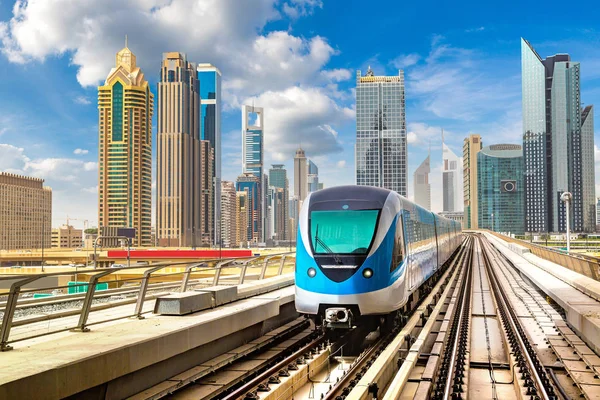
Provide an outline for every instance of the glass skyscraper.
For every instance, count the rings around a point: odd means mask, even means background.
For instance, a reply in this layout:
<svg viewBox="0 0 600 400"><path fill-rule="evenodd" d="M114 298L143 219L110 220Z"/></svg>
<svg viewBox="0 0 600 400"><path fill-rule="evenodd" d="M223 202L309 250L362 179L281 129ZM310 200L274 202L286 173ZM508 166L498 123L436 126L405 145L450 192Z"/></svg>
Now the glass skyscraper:
<svg viewBox="0 0 600 400"><path fill-rule="evenodd" d="M395 191L402 195L407 197L407 151L405 105L404 76L402 69L397 76L375 76L370 66L365 77L361 76L361 70L357 71L356 82L356 115L357 127L355 157L357 185L364 185L382 187Z"/></svg>
<svg viewBox="0 0 600 400"><path fill-rule="evenodd" d="M566 231L565 206L560 199L563 192L570 191L573 195L572 230L577 231L593 231L593 220L591 211L594 204L594 166L593 123L586 123L586 119L591 118L591 105L581 110L580 87L580 63L571 61L569 54L560 54L542 59L527 40L522 39L521 46L522 59L523 133L525 188L526 232L562 232Z"/></svg>
<svg viewBox="0 0 600 400"><path fill-rule="evenodd" d="M273 164L271 169L269 171L269 183L273 190L271 202L273 209L273 232L276 240L288 240L289 232L289 215L288 207L289 205L289 185L287 177L287 172L283 164Z"/></svg>
<svg viewBox="0 0 600 400"><path fill-rule="evenodd" d="M197 76L200 88L200 139L205 140L209 142L214 154L212 183L213 182L212 212L213 230L212 234L215 246L220 242L221 238L220 232L221 218L221 130L221 73L217 67L207 63L202 63L197 65Z"/></svg>
<svg viewBox="0 0 600 400"><path fill-rule="evenodd" d="M317 165L311 160L309 158L308 163L308 175L307 179L308 187L308 193L311 193L316 191L319 190L318 187L319 182L318 169Z"/></svg>
<svg viewBox="0 0 600 400"><path fill-rule="evenodd" d="M499 144L485 147L477 153L477 181L478 213L478 225L480 229L488 229L498 232L524 234L524 214L525 210L524 203L523 170L523 154L521 145L511 144Z"/></svg>
<svg viewBox="0 0 600 400"><path fill-rule="evenodd" d="M242 167L243 173L249 173L253 175L258 179L260 196L257 204L258 220L262 221L258 230L260 241L264 240L263 234L266 230L266 223L262 218L266 214L267 192L267 188L265 176L263 172L264 158L264 129L263 108L245 105L242 108Z"/></svg>

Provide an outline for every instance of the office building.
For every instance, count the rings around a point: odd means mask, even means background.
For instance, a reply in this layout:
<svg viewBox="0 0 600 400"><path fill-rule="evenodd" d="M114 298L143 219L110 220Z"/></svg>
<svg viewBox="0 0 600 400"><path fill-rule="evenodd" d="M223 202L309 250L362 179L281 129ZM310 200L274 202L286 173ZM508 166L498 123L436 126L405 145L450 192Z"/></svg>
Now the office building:
<svg viewBox="0 0 600 400"><path fill-rule="evenodd" d="M439 215L449 219L460 223L461 224L461 228L464 228L464 213L462 212L440 212Z"/></svg>
<svg viewBox="0 0 600 400"><path fill-rule="evenodd" d="M259 189L261 195L257 200L256 204L258 215L259 225L257 233L258 235L258 242L263 242L266 229L266 218L262 218L266 214L267 190L268 186L264 180L265 175L263 170L264 164L264 119L263 108L245 105L242 108L242 169L243 173L251 173L258 179Z"/></svg>
<svg viewBox="0 0 600 400"><path fill-rule="evenodd" d="M4 172L0 172L0 250L34 249L51 248L52 189L43 185L44 179L28 177Z"/></svg>
<svg viewBox="0 0 600 400"><path fill-rule="evenodd" d="M482 141L480 135L476 134L471 134L463 141L463 190L464 212L464 225L465 229L478 229L478 224L477 185L477 154L482 148Z"/></svg>
<svg viewBox="0 0 600 400"><path fill-rule="evenodd" d="M559 54L542 59L528 41L522 38L521 45L522 77L523 139L525 186L526 232L562 232L566 231L565 204L559 199L564 191L573 193L571 230L578 232L593 230L593 216L591 211L594 203L594 146L592 105L581 109L580 86L580 63L571 61L569 54Z"/></svg>
<svg viewBox="0 0 600 400"><path fill-rule="evenodd" d="M597 198L596 209L596 232L600 232L600 198Z"/></svg>
<svg viewBox="0 0 600 400"><path fill-rule="evenodd" d="M152 132L153 96L143 73L136 63L136 57L127 46L116 54L116 65L111 70L104 84L98 87L99 133L99 199L98 222L100 227L130 227L136 230L133 246L152 246L151 238L152 198L151 192L152 178Z"/></svg>
<svg viewBox="0 0 600 400"><path fill-rule="evenodd" d="M214 244L217 245L221 237L219 231L220 227L221 197L220 193L221 187L220 183L221 179L221 71L210 63L200 63L197 67L197 77L200 87L200 139L208 141L212 150L214 157L212 169L213 195L211 207L212 212L211 219L214 222L211 235L214 239Z"/></svg>
<svg viewBox="0 0 600 400"><path fill-rule="evenodd" d="M237 194L235 184L229 181L221 181L221 203L222 207L221 218L221 222L222 246L230 248L237 247L238 243L236 238L237 232L237 221L238 217L237 202Z"/></svg>
<svg viewBox="0 0 600 400"><path fill-rule="evenodd" d="M426 158L416 170L415 170L413 178L414 190L414 199L415 203L427 209L427 210L431 210L431 186L429 182L430 164L430 154Z"/></svg>
<svg viewBox="0 0 600 400"><path fill-rule="evenodd" d="M248 194L248 190L242 191L236 191L236 245L239 245L241 247L248 247L249 213L248 200L249 202Z"/></svg>
<svg viewBox="0 0 600 400"><path fill-rule="evenodd" d="M287 172L283 164L273 164L271 169L269 171L269 181L273 188L274 188L272 206L274 207L273 214L273 235L275 240L289 240L289 213L288 209L289 205L289 183L287 177Z"/></svg>
<svg viewBox="0 0 600 400"><path fill-rule="evenodd" d="M250 172L246 172L239 176L236 183L236 189L238 192L245 191L247 192L247 199L245 206L248 216L246 236L244 240L254 245L256 245L262 241L262 229L264 222L260 217L265 214L261 212L261 199L263 199L261 191L261 179Z"/></svg>
<svg viewBox="0 0 600 400"><path fill-rule="evenodd" d="M364 185L382 187L395 191L402 195L407 197L407 150L404 85L404 72L400 70L398 76L376 76L369 67L365 77L361 76L361 70L357 71L356 82L356 118L357 128L355 157L357 185Z"/></svg>
<svg viewBox="0 0 600 400"><path fill-rule="evenodd" d="M290 240L296 241L297 229L298 229L297 224L300 208L300 203L299 199L294 195L289 201L289 208L288 206L289 214L289 223Z"/></svg>
<svg viewBox="0 0 600 400"><path fill-rule="evenodd" d="M308 193L308 165L306 156L304 151L302 148L298 148L295 154L294 159L294 196L298 201L297 206L298 208L297 213L299 210Z"/></svg>
<svg viewBox="0 0 600 400"><path fill-rule="evenodd" d="M308 188L307 189L309 194L318 190L319 182L318 168L316 164L311 160L309 158L308 162L307 179Z"/></svg>
<svg viewBox="0 0 600 400"><path fill-rule="evenodd" d="M214 203L212 200L214 197L213 173L212 168L214 164L214 152L209 141L205 140L200 140L200 155L199 170L204 172L199 176L200 182L200 187L201 199L199 203L200 207L200 233L201 241L200 245L204 247L210 247L214 242L214 224L213 217L215 214L213 208ZM195 230L194 235L199 234ZM222 223L220 219L219 224Z"/></svg>
<svg viewBox="0 0 600 400"><path fill-rule="evenodd" d="M462 166L459 157L444 143L442 143L443 151L442 178L443 182L443 212L455 212L462 211L463 206L462 189ZM442 134L442 142L443 140L443 132Z"/></svg>
<svg viewBox="0 0 600 400"><path fill-rule="evenodd" d="M195 64L188 62L185 55L177 52L164 53L157 90L157 169L156 173L157 201L156 208L158 246L190 246L195 247L200 244L200 213L202 197L200 189L203 179L202 175L208 172L200 166L199 108L199 87Z"/></svg>
<svg viewBox="0 0 600 400"><path fill-rule="evenodd" d="M78 248L82 247L83 243L83 229L76 229L70 225L63 225L58 228L52 229L52 248Z"/></svg>
<svg viewBox="0 0 600 400"><path fill-rule="evenodd" d="M524 234L525 222L523 156L522 146L514 144L499 144L484 147L477 155L478 225L480 229L488 229L493 231L520 235Z"/></svg>

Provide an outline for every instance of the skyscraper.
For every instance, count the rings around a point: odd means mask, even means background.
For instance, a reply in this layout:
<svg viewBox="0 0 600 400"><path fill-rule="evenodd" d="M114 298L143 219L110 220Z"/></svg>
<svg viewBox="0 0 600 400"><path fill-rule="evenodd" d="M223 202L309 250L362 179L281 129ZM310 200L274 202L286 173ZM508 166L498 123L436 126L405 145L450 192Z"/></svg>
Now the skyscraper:
<svg viewBox="0 0 600 400"><path fill-rule="evenodd" d="M199 202L200 210L200 228L201 246L208 247L214 243L214 219L213 200L214 196L213 173L212 168L214 164L214 152L209 141L205 140L200 140L200 151L199 170L204 172L199 176L200 182L201 201Z"/></svg>
<svg viewBox="0 0 600 400"><path fill-rule="evenodd" d="M237 201L237 194L235 184L229 181L221 181L221 193L222 217L221 222L222 246L231 248L239 246L237 241L236 241L238 213L236 205Z"/></svg>
<svg viewBox="0 0 600 400"><path fill-rule="evenodd" d="M442 131L443 163L442 167L443 189L443 212L455 212L462 211L463 204L462 193L462 174L460 159L443 141L443 133Z"/></svg>
<svg viewBox="0 0 600 400"><path fill-rule="evenodd" d="M294 195L298 200L298 207L300 208L308 193L308 168L307 159L304 151L302 148L298 148L295 154L294 159Z"/></svg>
<svg viewBox="0 0 600 400"><path fill-rule="evenodd" d="M565 205L560 199L563 192L569 191L573 194L572 209L573 231L593 231L592 209L594 202L593 120L587 121L591 116L592 106L581 109L580 88L580 63L571 61L569 54L557 54L543 60L526 40L522 38L521 45L522 68L523 144L524 149L526 226L526 232L564 232L566 228Z"/></svg>
<svg viewBox="0 0 600 400"><path fill-rule="evenodd" d="M464 225L465 229L478 229L477 182L477 154L482 148L482 141L480 135L476 134L472 134L464 139L463 148L463 177Z"/></svg>
<svg viewBox="0 0 600 400"><path fill-rule="evenodd" d="M264 127L263 108L245 105L242 108L242 169L244 174L250 173L256 177L258 181L258 190L262 195L256 199L257 204L251 203L257 208L259 225L257 233L259 242L264 241L264 234L266 226L266 218L263 218L266 211L266 205L267 187L264 181L264 175L263 171L264 161Z"/></svg>
<svg viewBox="0 0 600 400"><path fill-rule="evenodd" d="M395 191L407 197L407 150L404 85L404 73L400 69L398 76L375 76L370 66L365 76L361 77L361 70L357 71L356 84L356 113L357 131L355 156L357 185L365 185L382 187Z"/></svg>
<svg viewBox="0 0 600 400"><path fill-rule="evenodd" d="M236 190L239 192L243 191L247 192L247 200L245 204L248 216L246 236L243 241L250 242L256 245L258 243L262 241L262 229L264 221L260 218L265 214L261 212L261 200L263 197L261 191L261 179L250 172L246 172L239 176L236 183Z"/></svg>
<svg viewBox="0 0 600 400"><path fill-rule="evenodd" d="M248 201L249 201L247 189L242 191L237 191L236 194L236 246L244 247L248 246L249 212Z"/></svg>
<svg viewBox="0 0 600 400"><path fill-rule="evenodd" d="M212 184L213 182L213 197L211 206L212 214L211 218L214 222L211 234L214 239L214 244L217 245L221 237L219 232L221 219L220 215L221 211L221 197L220 193L221 187L220 183L221 179L221 74L220 70L211 64L207 63L202 63L197 65L197 78L200 84L200 139L208 141L214 154Z"/></svg>
<svg viewBox="0 0 600 400"><path fill-rule="evenodd" d="M159 246L198 246L200 242L201 197L202 175L210 172L201 168L200 159L199 115L199 85L196 75L196 66L192 63L188 62L185 55L177 52L164 53L157 88L158 106L157 125L157 207L156 211L157 223L157 238Z"/></svg>
<svg viewBox="0 0 600 400"><path fill-rule="evenodd" d="M151 216L152 198L151 194L152 174L152 133L151 124L153 109L153 96L142 72L136 64L136 57L127 46L116 54L116 66L112 68L103 86L98 86L99 132L99 201L98 222L100 227L132 227L136 229L136 236L133 242L133 246L151 246Z"/></svg>
<svg viewBox="0 0 600 400"><path fill-rule="evenodd" d="M514 144L499 144L485 147L477 154L477 168L478 226L482 229L488 229L500 232L518 234L524 234L524 216L523 157L522 146Z"/></svg>
<svg viewBox="0 0 600 400"><path fill-rule="evenodd" d="M289 213L288 209L289 203L289 185L287 177L287 172L283 164L273 164L271 169L269 171L269 182L274 189L272 202L273 210L273 224L274 228L273 233L276 240L289 240Z"/></svg>
<svg viewBox="0 0 600 400"><path fill-rule="evenodd" d="M426 158L416 170L415 170L413 178L414 190L414 201L419 205L427 209L427 210L431 210L431 186L429 182L430 164L430 154Z"/></svg>
<svg viewBox="0 0 600 400"><path fill-rule="evenodd" d="M308 189L307 187L308 193L311 193L316 191L320 189L318 187L319 185L319 181L318 168L316 164L311 160L309 158L308 163L308 174L307 179Z"/></svg>

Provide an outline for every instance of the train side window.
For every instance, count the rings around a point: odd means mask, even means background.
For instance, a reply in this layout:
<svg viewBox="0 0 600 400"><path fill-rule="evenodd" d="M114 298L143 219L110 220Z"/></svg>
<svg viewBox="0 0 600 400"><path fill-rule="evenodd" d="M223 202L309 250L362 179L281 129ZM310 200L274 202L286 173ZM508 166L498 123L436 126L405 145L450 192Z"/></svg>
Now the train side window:
<svg viewBox="0 0 600 400"><path fill-rule="evenodd" d="M391 273L398 268L402 262L405 256L405 246L403 224L403 219L401 215L397 215L396 227L395 240L392 261L390 268Z"/></svg>

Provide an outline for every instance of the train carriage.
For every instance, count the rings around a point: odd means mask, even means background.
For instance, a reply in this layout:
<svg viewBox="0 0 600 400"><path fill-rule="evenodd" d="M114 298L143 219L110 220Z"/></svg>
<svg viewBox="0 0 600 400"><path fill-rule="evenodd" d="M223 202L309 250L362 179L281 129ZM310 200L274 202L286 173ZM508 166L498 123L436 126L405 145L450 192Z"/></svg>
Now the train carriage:
<svg viewBox="0 0 600 400"><path fill-rule="evenodd" d="M296 308L300 313L307 314L331 327L348 326L395 312L404 306L410 297L440 266L444 264L460 244L460 224L437 215L411 202L395 192L386 189L364 186L341 186L321 190L310 194L305 200L299 216L296 257Z"/></svg>

